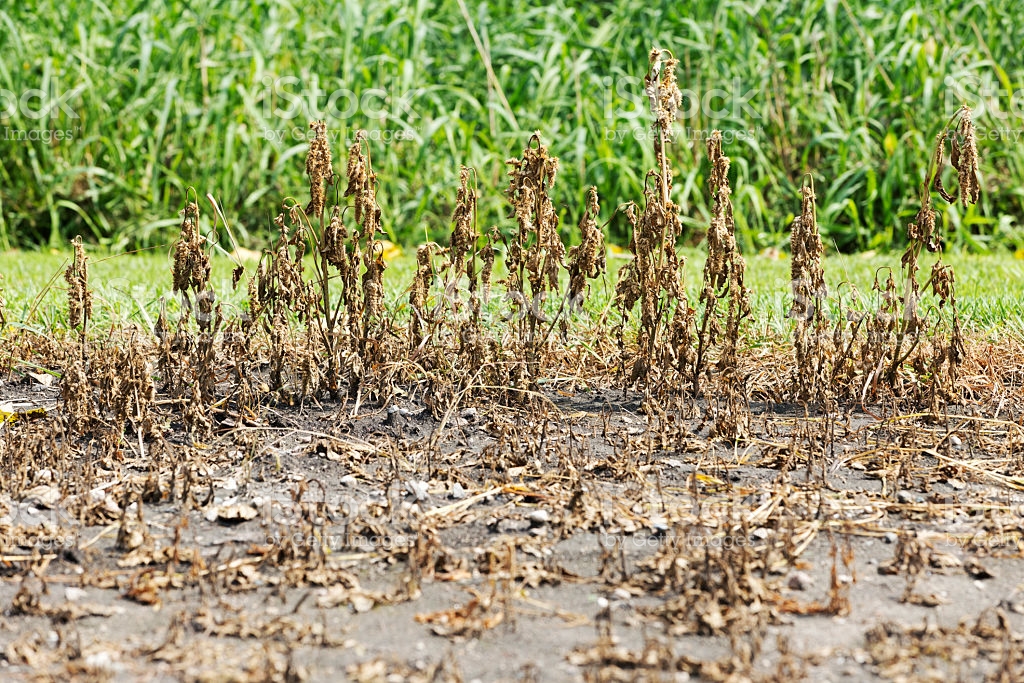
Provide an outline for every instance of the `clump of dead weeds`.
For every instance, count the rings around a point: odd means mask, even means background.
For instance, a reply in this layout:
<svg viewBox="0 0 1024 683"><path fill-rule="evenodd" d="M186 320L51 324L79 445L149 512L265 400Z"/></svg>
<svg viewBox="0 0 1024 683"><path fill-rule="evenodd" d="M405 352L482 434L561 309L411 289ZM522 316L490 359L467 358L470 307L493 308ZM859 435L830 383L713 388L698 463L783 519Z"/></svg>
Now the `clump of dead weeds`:
<svg viewBox="0 0 1024 683"><path fill-rule="evenodd" d="M693 392L700 396L702 374L710 375L710 365L707 360L710 349L720 345L718 361L716 365L718 385L714 430L717 436L732 440L747 436L750 411L746 409L745 379L739 375L738 355L742 321L750 316L749 293L744 284L745 262L737 247L728 173L731 161L723 154L721 132L714 131L706 144L711 170L708 182L713 198L713 212L707 236L708 254L704 269L703 284L699 300L703 307L697 332L697 348L692 371ZM720 320L719 302L722 298L727 301L724 329Z"/></svg>
<svg viewBox="0 0 1024 683"><path fill-rule="evenodd" d="M973 622L965 620L955 627L945 627L927 623L923 625L907 627L887 622L873 627L866 632L867 652L873 667L882 678L890 680L949 680L966 676L991 681L1005 681L1020 680L1024 673L1024 639L1013 630L1007 614L1001 609L983 611Z"/></svg>
<svg viewBox="0 0 1024 683"><path fill-rule="evenodd" d="M249 284L250 319L260 322L267 336L270 360L269 389L288 404L324 393L333 398L361 396L370 367L383 366L389 358L392 336L384 305L383 275L385 267L380 208L376 198L376 176L372 168L366 135L359 131L348 153L345 198L352 197L352 205L327 208L327 191L336 181L325 123L316 120L310 125L315 134L305 165L310 179L310 200L305 208L295 201L286 201L285 210L274 219L279 236L273 250L266 252ZM311 280L306 278L304 259L309 254L314 270Z"/></svg>
<svg viewBox="0 0 1024 683"><path fill-rule="evenodd" d="M669 56L666 60L664 51L653 49L650 55L650 65L645 80L645 89L655 121L655 147L658 169L649 171L646 178L643 210L638 218L636 205L631 203L621 207L633 228L629 248L634 258L620 271L616 291L616 304L622 319L618 334L623 371L628 365L627 386L642 385L646 390L687 374L695 356L693 349L693 312L688 304L683 279L683 261L675 248L682 231L679 207L671 200L672 172L667 153L667 145L671 140L673 124L682 98L674 73L679 61ZM625 323L638 303L640 308L635 350L629 352L625 339Z"/></svg>
<svg viewBox="0 0 1024 683"><path fill-rule="evenodd" d="M534 133L521 158L507 161L509 168L509 185L506 193L512 206L517 226L511 237L506 243L506 297L511 307L509 340L516 345L512 357L522 359L510 368L508 380L512 387L533 389L532 381L540 376L548 335L544 329L550 321L545 306L550 294L559 290L559 274L564 265L566 250L559 231L559 221L550 194L555 184L559 162L541 142L539 133Z"/></svg>
<svg viewBox="0 0 1024 683"><path fill-rule="evenodd" d="M211 267L208 250L210 242L201 232L199 222L200 214L198 201L187 201L183 210L179 238L175 244L172 278L173 291L179 295L181 312L172 329L165 306L161 307L155 331L158 342L158 367L164 383L164 390L180 405L186 430L194 439L205 440L212 435L213 424L210 415L210 408L216 400L216 377L218 370L218 335L225 320L210 281Z"/></svg>
<svg viewBox="0 0 1024 683"><path fill-rule="evenodd" d="M907 227L908 246L902 257L899 277L889 268L878 269L873 284L871 302L864 300L854 288L846 302L838 301L839 314L835 320L830 340L826 332L829 310L821 260L822 249L817 227L813 183L802 188L801 216L793 222L792 247L793 304L789 315L795 319L794 346L796 363L793 394L801 400L830 404L835 401L875 401L888 397L894 400L926 401L934 416L957 394L956 384L966 355L952 267L942 261L942 238L931 196L934 191L948 202L976 203L979 195L978 170L979 160L970 108L964 106L958 110L939 134L922 185L920 210ZM951 147L951 164L959 179L958 189L950 193L942 183L946 144ZM923 252L938 254L923 285L919 276Z"/></svg>
<svg viewBox="0 0 1024 683"><path fill-rule="evenodd" d="M828 323L827 290L822 262L824 250L817 221L816 198L812 178L801 187L801 213L793 222L791 230L791 281L793 292L793 302L788 316L795 321L793 340L795 356L795 373L798 396L801 400L822 400L830 385L827 364L834 352Z"/></svg>

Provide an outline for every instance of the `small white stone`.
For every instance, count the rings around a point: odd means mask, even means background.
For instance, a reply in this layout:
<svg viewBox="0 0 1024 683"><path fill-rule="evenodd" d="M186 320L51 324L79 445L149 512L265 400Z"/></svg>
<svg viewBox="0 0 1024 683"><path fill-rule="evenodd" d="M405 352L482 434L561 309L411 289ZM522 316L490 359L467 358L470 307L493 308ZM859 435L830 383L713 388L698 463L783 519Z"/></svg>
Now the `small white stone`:
<svg viewBox="0 0 1024 683"><path fill-rule="evenodd" d="M548 511L544 509L536 509L528 514L527 517L528 521L532 524L539 525L546 524L550 519L550 515Z"/></svg>
<svg viewBox="0 0 1024 683"><path fill-rule="evenodd" d="M420 480L411 480L406 482L406 490L415 497L416 501L425 501L428 495L428 483Z"/></svg>
<svg viewBox="0 0 1024 683"><path fill-rule="evenodd" d="M113 655L108 651L102 651L90 654L85 657L85 664L87 668L95 670L108 671L113 668Z"/></svg>
<svg viewBox="0 0 1024 683"><path fill-rule="evenodd" d="M71 586L65 587L65 599L70 602L75 602L84 598L87 596L87 592L79 587Z"/></svg>

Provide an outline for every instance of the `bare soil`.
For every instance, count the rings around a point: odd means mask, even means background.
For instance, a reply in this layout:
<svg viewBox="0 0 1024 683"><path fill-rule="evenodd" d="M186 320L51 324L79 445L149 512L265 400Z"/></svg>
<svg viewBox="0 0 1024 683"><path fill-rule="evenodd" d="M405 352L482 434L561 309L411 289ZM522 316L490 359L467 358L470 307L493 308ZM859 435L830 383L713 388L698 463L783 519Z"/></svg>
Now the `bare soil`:
<svg viewBox="0 0 1024 683"><path fill-rule="evenodd" d="M1012 419L976 408L933 422L925 417L853 411L828 422L796 405L751 404L753 437L731 445L707 439L706 403L685 403L667 408L663 421L646 415L636 394L576 387L553 391L527 408L480 404L439 416L417 402L269 407L258 424L219 411L213 441L191 445L169 416L163 440L140 440L126 434L118 457L96 457L86 443L72 445L77 458L97 458L78 474L25 465L0 500L4 541L0 574L0 677L7 680L584 680L1011 680L1021 670L1023 481L1013 474L1020 430ZM50 448L27 436L60 430L57 390L15 373L2 394L49 408L46 416L24 417L2 427L10 449Z"/></svg>

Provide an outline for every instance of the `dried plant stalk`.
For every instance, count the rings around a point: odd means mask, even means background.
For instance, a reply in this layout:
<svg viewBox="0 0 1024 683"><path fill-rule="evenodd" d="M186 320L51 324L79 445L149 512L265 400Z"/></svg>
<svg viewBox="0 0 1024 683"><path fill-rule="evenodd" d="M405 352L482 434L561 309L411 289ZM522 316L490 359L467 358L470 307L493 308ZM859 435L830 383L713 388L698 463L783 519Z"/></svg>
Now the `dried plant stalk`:
<svg viewBox="0 0 1024 683"><path fill-rule="evenodd" d="M606 253L603 233L597 225L596 219L599 212L597 187L591 187L588 193L588 203L578 225L581 236L581 242L569 250L569 284L568 295L571 309L581 308L588 279L595 279L607 270Z"/></svg>
<svg viewBox="0 0 1024 683"><path fill-rule="evenodd" d="M92 373L98 390L98 401L100 409L109 413L112 419L114 433L121 435L127 425L131 424L138 435L150 436L156 433L152 413L152 408L156 393L149 364L139 342L134 336L113 346L102 349L93 360Z"/></svg>
<svg viewBox="0 0 1024 683"><path fill-rule="evenodd" d="M185 201L179 238L176 242L172 270L173 291L180 294L183 312L172 335L165 311L161 310L155 331L159 341L160 366L165 382L165 389L174 397L184 401L183 420L187 431L194 439L205 440L212 434L212 423L208 412L215 399L218 335L224 318L210 282L211 266L209 255L206 251L207 240L199 231L199 208L196 201ZM195 320L196 330L191 329L190 318Z"/></svg>
<svg viewBox="0 0 1024 683"><path fill-rule="evenodd" d="M378 239L378 235L384 234L381 225L381 210L376 198L376 179L368 152L364 154L365 131L359 131L349 153L347 169L348 186L343 196L354 197L355 219L361 229L359 235L353 236L354 241L361 236L365 241L362 255L364 271L361 280L363 296L362 303L362 335L358 345L365 361L367 350L373 351L371 341L378 341L384 325L383 284L383 273L386 267L383 257L383 246ZM350 320L350 325L356 321Z"/></svg>
<svg viewBox="0 0 1024 683"><path fill-rule="evenodd" d="M376 178L371 166L365 132L359 130L350 149L346 167L347 185L344 196L353 198L354 227L346 226L343 208L337 205L327 214L325 189L333 185L332 155L324 122L315 121L310 124L315 133L305 164L310 180L310 202L305 209L291 200L285 203L286 212L274 219L280 233L275 248L265 256L248 287L252 319L263 317L271 348L271 389L290 402L296 397L286 388L288 375L294 374L299 398L326 390L332 398L338 398L344 384L351 396L360 392L366 367L384 359L384 343L388 332L385 319L383 275L386 265L383 256L381 210L376 198ZM310 252L315 271L313 280L305 279L303 258ZM292 332L292 319L306 327Z"/></svg>
<svg viewBox="0 0 1024 683"><path fill-rule="evenodd" d="M479 235L475 227L477 204L476 191L468 186L471 170L463 165L460 169L460 183L456 198L456 206L452 219L452 228L449 245L451 267L456 275L464 271L469 279L471 288L475 283L475 265L473 256L477 246Z"/></svg>
<svg viewBox="0 0 1024 683"><path fill-rule="evenodd" d="M2 332L7 325L6 310L6 301L4 297L4 290L2 286L0 286L0 332ZM0 285L3 281L3 275L0 273Z"/></svg>
<svg viewBox="0 0 1024 683"><path fill-rule="evenodd" d="M908 225L908 246L902 258L904 285L901 318L895 333L895 344L885 376L888 386L895 386L899 371L917 349L927 327L919 312L920 288L917 278L920 254L925 247L932 252L941 252L941 237L936 228L936 214L931 205L930 191L934 189L950 204L959 200L964 208L971 204L976 204L980 195L978 172L980 160L977 148L971 109L964 104L957 110L937 136L935 149L930 161L922 188L921 207L914 221ZM952 194L943 185L941 178L944 162L944 150L947 139L951 148L950 162L958 175L958 187ZM933 271L932 284L939 277L939 291L948 294L953 282L952 269ZM953 337L959 337L959 321L954 303L953 308ZM938 355L950 358L951 367L959 364L959 354L950 351ZM950 338L950 348L962 344L962 340ZM946 303L940 295L940 307Z"/></svg>
<svg viewBox="0 0 1024 683"><path fill-rule="evenodd" d="M512 320L515 340L525 359L525 372L530 377L537 377L542 354L538 324L548 321L543 310L548 293L559 289L558 276L564 266L565 248L558 230L559 221L550 196L558 172L558 159L549 155L548 150L541 142L539 132L531 137L521 159L510 159L506 163L509 167L509 184L506 194L513 208L518 228L507 243L507 265L508 275L505 281L507 296L515 311ZM529 293L525 287L529 282Z"/></svg>
<svg viewBox="0 0 1024 683"><path fill-rule="evenodd" d="M735 227L728 174L731 160L723 154L721 132L716 130L707 141L708 158L712 165L708 183L713 197L712 216L707 236L708 255L704 270L703 287L699 300L703 305L701 324L697 331L697 347L692 376L694 394L701 393L701 375L706 372L710 373L711 366L707 361L710 349L722 341L717 368L723 386L718 398L723 399L716 421L716 433L731 439L745 435L749 415L741 408L745 402L742 379L737 376L738 362L737 354L741 331L741 322L750 315L749 292L744 285L745 261L739 252L735 238ZM725 313L725 327L721 327L718 301L727 296L727 309Z"/></svg>
<svg viewBox="0 0 1024 683"><path fill-rule="evenodd" d="M298 211L289 211L287 218L282 212L273 221L278 230L278 237L273 249L265 254L249 284L250 316L254 319L264 317L268 334L270 358L269 388L288 402L292 400L287 389L289 369L297 370L295 346L292 341L291 315L300 321L310 319L312 301L316 300L305 280L303 259L306 252L305 229Z"/></svg>
<svg viewBox="0 0 1024 683"><path fill-rule="evenodd" d="M307 215L316 219L321 219L326 205L326 197L325 186L330 185L333 179L332 158L331 152L327 137L326 124L322 121L312 121L309 126L314 132L314 139L311 143L306 161L306 170L310 183L310 201L305 210Z"/></svg>
<svg viewBox="0 0 1024 683"><path fill-rule="evenodd" d="M175 245L175 252L172 270L174 292L180 292L183 308L187 312L193 312L200 331L208 333L212 320L212 312L214 301L213 289L209 287L211 268L209 256L205 250L206 239L199 233L199 209L197 201L189 201L181 212L182 218L179 238Z"/></svg>
<svg viewBox="0 0 1024 683"><path fill-rule="evenodd" d="M824 392L828 389L829 379L826 375L825 365L833 350L829 348L830 339L827 333L826 305L827 291L822 264L823 246L817 222L814 186L812 178L801 190L801 214L793 221L791 235L791 282L794 299L788 316L796 321L793 339L796 365L795 369L797 393L800 400L822 400Z"/></svg>
<svg viewBox="0 0 1024 683"><path fill-rule="evenodd" d="M937 416L946 402L953 397L960 374L960 370L966 355L963 335L960 323L955 291L955 276L952 266L944 264L940 260L933 264L930 279L933 294L939 301L939 310L949 306L951 314L948 343L943 335L937 334L933 344L933 351L930 369L931 380L928 393L930 406L933 415Z"/></svg>
<svg viewBox="0 0 1024 683"><path fill-rule="evenodd" d="M980 159L977 148L975 129L970 106L964 105L957 110L937 136L935 149L926 179L925 192L930 188L936 190L950 205L959 199L963 208L977 203L980 197L980 182L978 176ZM941 175L943 169L945 144L948 139L950 143L950 164L957 173L958 187L952 192L947 191L942 182Z"/></svg>
<svg viewBox="0 0 1024 683"><path fill-rule="evenodd" d="M409 301L411 312L409 327L409 349L411 353L416 353L424 342L423 331L424 326L428 324L427 303L431 281L433 277L432 250L433 244L425 244L418 247L417 252L417 267L409 295Z"/></svg>
<svg viewBox="0 0 1024 683"><path fill-rule="evenodd" d="M634 306L639 302L640 310L637 346L627 384L644 383L646 387L665 386L665 374L672 369L682 374L692 361L692 309L688 306L682 275L683 261L676 252L676 244L682 231L678 208L671 200L672 173L667 154L667 147L681 98L675 75L677 60L654 48L651 53L645 88L654 118L655 146L658 170L648 172L645 187L645 204L642 214L637 218L635 205L631 203L621 207L633 228L629 248L634 258L620 272L616 288L616 304L622 319L618 334L624 369L626 360L624 336L624 324Z"/></svg>
<svg viewBox="0 0 1024 683"><path fill-rule="evenodd" d="M79 330L84 340L92 310L92 294L89 288L88 277L88 260L85 253L81 237L77 235L72 242L74 250L73 260L64 273L64 279L68 286L67 294L68 300L69 327Z"/></svg>
<svg viewBox="0 0 1024 683"><path fill-rule="evenodd" d="M63 369L63 376L61 384L62 411L71 431L81 433L85 431L91 426L97 415L93 394L93 388L87 372L86 361L81 358L70 359Z"/></svg>
<svg viewBox="0 0 1024 683"><path fill-rule="evenodd" d="M475 379L490 359L480 317L488 290L494 255L492 246L479 249L480 234L477 225L477 190L470 185L474 169L462 166L449 238L449 247L445 250L432 243L421 245L417 253L417 270L410 293L412 316L410 323L410 343L416 352L419 365L427 370L428 392L435 397L451 394L454 387ZM433 254L447 254L439 270L434 269ZM443 290L431 300L430 286L439 281ZM468 309L461 293L462 282L468 283ZM490 384L494 377L489 377L483 383ZM433 405L441 405L438 401L431 399Z"/></svg>

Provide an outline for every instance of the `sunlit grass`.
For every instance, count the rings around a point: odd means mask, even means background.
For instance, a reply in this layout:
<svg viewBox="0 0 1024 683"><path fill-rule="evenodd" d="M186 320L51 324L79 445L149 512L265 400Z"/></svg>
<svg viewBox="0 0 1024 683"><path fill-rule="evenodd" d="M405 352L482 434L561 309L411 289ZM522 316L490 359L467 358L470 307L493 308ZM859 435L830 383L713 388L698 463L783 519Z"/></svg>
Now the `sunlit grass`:
<svg viewBox="0 0 1024 683"><path fill-rule="evenodd" d="M90 255L90 283L95 293L94 314L97 329L135 325L150 331L162 305L172 312L178 310L177 296L170 289L170 255L163 251L129 255ZM1024 331L1024 261L1008 255L949 254L943 260L955 267L958 304L966 330L979 334L1018 334ZM15 325L41 331L66 329L66 296L62 273L71 255L64 252L0 252L0 270L6 274L4 284L9 320ZM749 336L770 338L790 334L790 321L785 317L791 305L790 264L787 255L773 252L748 257L747 284L750 289L753 315L748 327ZM839 293L848 304L851 283L870 305L876 272L883 282L891 267L899 280L899 255L865 253L854 255L831 255L823 263L831 297ZM407 313L407 294L415 263L409 251L391 260L384 276L388 309L401 321ZM246 280L232 290L230 273L236 264L224 256L213 256L212 285L227 312L236 314L246 306ZM614 295L615 272L627 261L625 253L613 252L609 260L610 273L593 282L587 307L597 315L607 307ZM699 249L684 249L687 290L692 303L697 301L704 258ZM922 274L929 272L933 258L922 258ZM250 275L256 262L249 259L244 262ZM921 306L932 305L927 297Z"/></svg>

